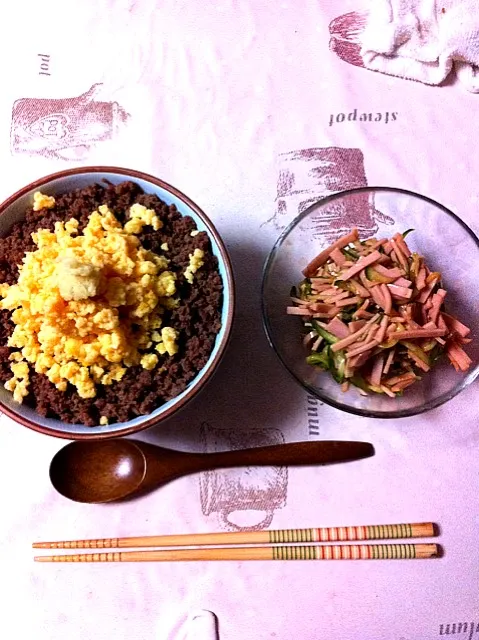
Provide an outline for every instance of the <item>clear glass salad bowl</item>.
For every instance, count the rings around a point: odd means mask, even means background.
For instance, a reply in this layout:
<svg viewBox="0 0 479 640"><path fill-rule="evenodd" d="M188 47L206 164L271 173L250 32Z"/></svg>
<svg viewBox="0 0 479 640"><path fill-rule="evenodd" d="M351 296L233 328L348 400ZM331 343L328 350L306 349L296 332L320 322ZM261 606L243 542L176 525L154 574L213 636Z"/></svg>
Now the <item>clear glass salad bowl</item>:
<svg viewBox="0 0 479 640"><path fill-rule="evenodd" d="M479 277L479 240L473 232L456 214L429 198L404 190L386 187L367 187L338 193L323 199L304 210L285 230L275 244L265 263L262 286L262 305L264 326L271 345L286 368L305 389L322 401L339 409L362 416L381 418L395 418L416 415L434 408L453 398L479 375L479 340L476 334L479 300L477 289ZM353 385L345 393L329 373L307 364L306 357L310 352L303 343L302 321L298 316L287 315L286 309L290 304L290 288L299 284L303 278L302 271L311 260L330 244L353 228L357 226L361 241L371 237L387 238L410 229L415 229L406 237L410 250L423 256L430 270L441 272L443 288L447 291L446 309L471 329L472 342L464 347L473 363L466 372L456 371L445 356L418 381L405 390L403 395L395 397L372 393L364 396Z"/></svg>

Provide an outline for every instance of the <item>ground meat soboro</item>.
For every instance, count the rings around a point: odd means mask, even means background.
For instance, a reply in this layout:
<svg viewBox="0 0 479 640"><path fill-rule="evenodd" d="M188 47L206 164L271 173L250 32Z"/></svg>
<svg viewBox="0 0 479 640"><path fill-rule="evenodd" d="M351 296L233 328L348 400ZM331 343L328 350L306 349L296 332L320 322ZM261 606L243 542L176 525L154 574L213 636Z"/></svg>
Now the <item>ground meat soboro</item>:
<svg viewBox="0 0 479 640"><path fill-rule="evenodd" d="M42 415L71 423L82 423L88 426L98 426L101 416L106 416L110 423L126 421L138 416L147 414L179 394L206 364L221 326L222 282L216 257L212 254L210 241L206 231L191 235L197 228L192 219L179 213L174 205L168 206L156 196L146 194L134 182L124 182L118 185L96 185L55 197L55 208L34 212L30 208L26 213L25 221L14 226L7 237L0 239L0 283L14 284L18 277L18 267L26 252L37 249L30 235L38 229L54 230L55 221L66 221L73 217L78 220L80 233L86 225L90 214L105 203L123 225L130 207L137 202L154 211L164 224L158 232L146 225L138 236L144 247L156 253L165 254L170 261L168 268L176 274L177 297L180 301L178 307L165 313L164 322L179 330L178 353L172 356L165 354L153 371L133 365L120 381L107 386L98 384L96 398L82 399L70 383L65 392L59 391L44 374L37 374L31 365L29 393L23 401ZM9 356L12 351L6 344L14 328L10 311L0 310L0 380L3 384L12 377ZM183 275L196 248L204 251L203 266L195 273L193 285L188 282ZM161 247L165 243L169 246L166 254Z"/></svg>

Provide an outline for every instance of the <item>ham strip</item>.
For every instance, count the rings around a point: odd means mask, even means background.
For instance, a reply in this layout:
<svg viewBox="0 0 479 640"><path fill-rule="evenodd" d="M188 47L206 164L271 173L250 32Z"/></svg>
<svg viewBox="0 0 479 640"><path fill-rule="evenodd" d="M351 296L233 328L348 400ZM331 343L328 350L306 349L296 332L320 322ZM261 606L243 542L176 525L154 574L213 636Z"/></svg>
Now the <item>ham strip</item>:
<svg viewBox="0 0 479 640"><path fill-rule="evenodd" d="M388 315L391 313L392 309L392 299L391 295L390 290L385 284L381 284L380 287L381 291L384 301L384 309L386 314Z"/></svg>
<svg viewBox="0 0 479 640"><path fill-rule="evenodd" d="M368 319L372 318L373 314L363 309L359 309L355 314L355 317L359 319L364 319L368 320Z"/></svg>
<svg viewBox="0 0 479 640"><path fill-rule="evenodd" d="M470 333L470 329L452 316L444 312L440 313L440 318L450 330L456 333L462 337L467 337Z"/></svg>
<svg viewBox="0 0 479 640"><path fill-rule="evenodd" d="M375 288L371 288L371 294L375 303L383 309L385 308L386 304L380 288L378 287L373 287Z"/></svg>
<svg viewBox="0 0 479 640"><path fill-rule="evenodd" d="M385 244L386 244L387 240L388 239L380 239L370 245L370 250L372 250L376 249Z"/></svg>
<svg viewBox="0 0 479 640"><path fill-rule="evenodd" d="M368 331L363 339L363 341L367 343L371 341L375 336L379 328L377 324L372 324L369 329Z"/></svg>
<svg viewBox="0 0 479 640"><path fill-rule="evenodd" d="M408 267L408 263L407 258L402 252L400 247L398 245L394 239L391 239L391 244L396 255L397 259L397 260L406 271L407 271Z"/></svg>
<svg viewBox="0 0 479 640"><path fill-rule="evenodd" d="M340 238L331 245L312 260L303 271L303 276L308 277L314 275L319 267L323 265L328 259L334 249L341 249L353 242L357 241L359 237L357 228L353 228L353 230L348 234Z"/></svg>
<svg viewBox="0 0 479 640"><path fill-rule="evenodd" d="M395 332L394 337L398 340L410 339L421 338L429 338L440 337L446 334L448 332L441 329L411 329L413 330L399 331Z"/></svg>
<svg viewBox="0 0 479 640"><path fill-rule="evenodd" d="M433 294L431 301L432 301L432 305L429 311L428 316L431 321L436 324L437 322L441 307L443 305L446 295L446 291L442 289L438 289L437 293Z"/></svg>
<svg viewBox="0 0 479 640"><path fill-rule="evenodd" d="M382 343L386 335L387 327L388 327L389 319L387 315L385 315L382 319L380 325L379 324L379 329L377 334L376 337L379 343Z"/></svg>
<svg viewBox="0 0 479 640"><path fill-rule="evenodd" d="M384 364L384 354L379 354L375 359L373 365L370 378L372 384L379 387L381 384L381 378L383 370Z"/></svg>
<svg viewBox="0 0 479 640"><path fill-rule="evenodd" d="M422 291L426 286L426 270L424 266L421 266L418 273L416 280L416 287L418 291Z"/></svg>
<svg viewBox="0 0 479 640"><path fill-rule="evenodd" d="M336 295L341 292L337 287L331 286L329 288L322 291L319 297L324 298L330 297Z"/></svg>
<svg viewBox="0 0 479 640"><path fill-rule="evenodd" d="M393 238L403 254L406 258L411 256L411 252L409 248L402 235L402 234L398 233L393 236Z"/></svg>
<svg viewBox="0 0 479 640"><path fill-rule="evenodd" d="M413 383L416 379L416 377L415 377L411 379L411 380L400 383L391 388L391 391L396 392L396 393L402 391Z"/></svg>
<svg viewBox="0 0 479 640"><path fill-rule="evenodd" d="M383 245L383 248L384 252L388 255L391 253L392 249L391 243L392 242L388 241Z"/></svg>
<svg viewBox="0 0 479 640"><path fill-rule="evenodd" d="M346 357L349 359L350 358L357 355L369 350L378 345L378 341L375 339L371 341L358 347L347 353Z"/></svg>
<svg viewBox="0 0 479 640"><path fill-rule="evenodd" d="M358 368L364 365L368 360L370 358L370 354L367 352L363 352L363 353L356 356L354 356L347 360L347 365L349 369L353 369Z"/></svg>
<svg viewBox="0 0 479 640"><path fill-rule="evenodd" d="M385 381L385 382L388 386L392 386L398 384L411 380L415 380L416 378L415 374L411 373L407 373L397 376L396 376Z"/></svg>
<svg viewBox="0 0 479 640"><path fill-rule="evenodd" d="M341 339L346 337L350 335L350 333L347 325L342 321L339 318L335 317L328 324L326 328L331 333L335 336Z"/></svg>
<svg viewBox="0 0 479 640"><path fill-rule="evenodd" d="M346 280L351 278L362 271L362 270L378 261L381 257L381 253L376 250L370 254L359 259L354 266L349 269L341 275L341 279Z"/></svg>
<svg viewBox="0 0 479 640"><path fill-rule="evenodd" d="M331 349L334 351L338 351L341 350L357 341L359 337L365 334L369 326L375 322L378 318L380 314L376 314L358 331L354 333L332 345Z"/></svg>
<svg viewBox="0 0 479 640"><path fill-rule="evenodd" d="M330 283L320 284L315 284L312 280L312 290L316 292L322 292L327 290L331 288L331 284Z"/></svg>
<svg viewBox="0 0 479 640"><path fill-rule="evenodd" d="M365 320L357 320L355 321L351 321L348 326L349 332L351 334L356 332L366 325Z"/></svg>
<svg viewBox="0 0 479 640"><path fill-rule="evenodd" d="M411 287L412 284L411 281L403 277L399 277L399 278L392 283L392 284L403 287L407 288Z"/></svg>
<svg viewBox="0 0 479 640"><path fill-rule="evenodd" d="M355 296L349 298L343 299L335 303L337 307L349 306L350 305L359 303L362 299L359 297Z"/></svg>
<svg viewBox="0 0 479 640"><path fill-rule="evenodd" d="M327 296L327 300L325 297L325 302L332 304L334 304L339 301L349 297L351 292L347 291L339 291L341 292L336 292L335 295L329 296Z"/></svg>
<svg viewBox="0 0 479 640"><path fill-rule="evenodd" d="M383 371L383 375L385 375L388 373L394 358L395 354L395 348L393 347L390 351L387 358Z"/></svg>
<svg viewBox="0 0 479 640"><path fill-rule="evenodd" d="M314 313L313 311L305 307L288 306L286 309L287 314L292 315L308 316L312 316Z"/></svg>
<svg viewBox="0 0 479 640"><path fill-rule="evenodd" d="M308 306L312 311L324 313L334 312L335 310L334 306L332 305L321 303L310 303Z"/></svg>
<svg viewBox="0 0 479 640"><path fill-rule="evenodd" d="M379 274L389 278L400 278L404 275L401 269L397 267L391 268L385 268L385 267L381 265L377 265L376 264L375 269Z"/></svg>
<svg viewBox="0 0 479 640"><path fill-rule="evenodd" d="M321 318L328 319L332 318L338 314L339 313L339 309L335 308L335 309L329 312L318 312L312 311L312 317L315 318Z"/></svg>
<svg viewBox="0 0 479 640"><path fill-rule="evenodd" d="M453 365L455 364L459 370L463 371L467 371L470 366L472 361L462 348L454 342L453 342L448 345L446 350L447 354Z"/></svg>
<svg viewBox="0 0 479 640"><path fill-rule="evenodd" d="M426 286L421 292L417 299L420 303L424 304L428 299L432 291L437 283L439 279L440 278L433 278Z"/></svg>
<svg viewBox="0 0 479 640"><path fill-rule="evenodd" d="M410 299L412 296L412 290L408 288L400 286L393 284L389 284L385 286L387 286L392 296L396 298L406 299Z"/></svg>
<svg viewBox="0 0 479 640"><path fill-rule="evenodd" d="M346 262L346 258L339 248L335 248L331 251L330 255L331 259L339 266L342 267L345 262Z"/></svg>

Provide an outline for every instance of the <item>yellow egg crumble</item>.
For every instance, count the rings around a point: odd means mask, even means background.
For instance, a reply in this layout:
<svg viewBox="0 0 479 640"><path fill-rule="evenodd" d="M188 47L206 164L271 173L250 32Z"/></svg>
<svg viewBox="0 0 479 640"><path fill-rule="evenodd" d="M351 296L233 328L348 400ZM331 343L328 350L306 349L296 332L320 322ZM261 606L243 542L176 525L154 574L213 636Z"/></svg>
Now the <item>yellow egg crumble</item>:
<svg viewBox="0 0 479 640"><path fill-rule="evenodd" d="M194 275L204 263L203 259L204 257L204 252L200 249L196 248L193 253L194 254L189 254L189 264L185 270L184 275L187 281L192 285L194 281Z"/></svg>
<svg viewBox="0 0 479 640"><path fill-rule="evenodd" d="M161 326L164 310L176 307L176 276L168 267L168 259L143 248L136 236L146 224L158 231L163 225L153 210L135 203L130 209L130 218L123 226L105 204L90 215L88 225L78 234L78 221L73 218L66 222L56 222L54 232L42 228L32 235L37 250L25 254L16 285L0 284L1 308L11 310L15 327L7 346L20 349L10 355L12 376L5 385L19 403L28 394L29 378L28 362L33 365L36 372L43 374L60 390L65 391L68 383L74 384L81 398L95 397L97 384L109 385L122 378L128 367L139 364L147 370L154 369L164 354L174 355L178 350L178 333L173 327ZM204 252L196 249L184 274L190 283L193 275L203 263ZM34 210L54 206L54 198L35 193Z"/></svg>
<svg viewBox="0 0 479 640"><path fill-rule="evenodd" d="M53 207L55 205L55 201L54 197L48 196L39 192L35 192L33 197L34 199L33 206L33 210L36 212L46 208L48 209Z"/></svg>

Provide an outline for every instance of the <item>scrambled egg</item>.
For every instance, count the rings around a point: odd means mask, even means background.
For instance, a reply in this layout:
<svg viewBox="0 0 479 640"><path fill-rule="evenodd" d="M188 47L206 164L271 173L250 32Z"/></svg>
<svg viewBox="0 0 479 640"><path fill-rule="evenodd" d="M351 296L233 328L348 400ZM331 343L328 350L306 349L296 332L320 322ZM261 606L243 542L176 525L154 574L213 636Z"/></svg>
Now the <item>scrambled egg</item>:
<svg viewBox="0 0 479 640"><path fill-rule="evenodd" d="M33 206L33 210L36 212L41 210L45 208L49 209L54 207L55 203L54 197L48 196L39 192L35 192L33 197L34 199Z"/></svg>
<svg viewBox="0 0 479 640"><path fill-rule="evenodd" d="M178 336L178 332L174 328L170 327L164 327L161 331L161 335L156 332L152 335L153 340L157 342L156 350L162 355L166 353L170 355L175 355L178 351L178 346L176 342Z"/></svg>
<svg viewBox="0 0 479 640"><path fill-rule="evenodd" d="M130 219L125 226L125 231L128 233L141 233L143 226L147 225L151 225L155 231L159 230L164 225L156 215L155 211L151 209L148 209L144 206L139 204L135 204L130 207Z"/></svg>
<svg viewBox="0 0 479 640"><path fill-rule="evenodd" d="M18 282L14 285L0 284L1 308L11 310L15 327L7 345L19 350L10 355L13 376L5 385L19 403L28 394L29 376L28 362L34 366L35 371L45 375L60 391L66 391L68 382L74 385L82 398L96 397L96 384L109 385L122 378L128 367L139 364L150 371L160 362L157 353L172 355L178 351L178 333L173 327L162 327L163 310L174 308L179 302L173 297L176 292L176 275L168 269L168 259L143 248L136 236L146 224L158 230L163 225L154 211L135 203L130 209L130 218L123 227L106 205L93 212L82 234L78 234L78 221L56 222L54 232L43 228L31 235L38 249L26 254L20 267ZM191 276L202 265L203 251L195 250L188 268ZM53 206L47 196L35 194L36 207ZM156 353L148 352L153 347Z"/></svg>
<svg viewBox="0 0 479 640"><path fill-rule="evenodd" d="M61 297L66 301L73 300L82 300L97 295L100 279L100 269L91 265L80 262L77 258L71 257L64 257L59 260L56 270L58 285Z"/></svg>
<svg viewBox="0 0 479 640"><path fill-rule="evenodd" d="M184 273L186 280L192 285L194 280L194 275L204 263L203 259L204 257L204 252L200 249L196 248L193 254L189 254L189 264Z"/></svg>

